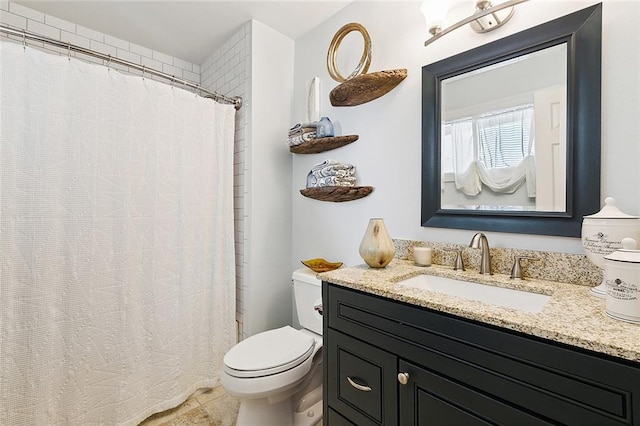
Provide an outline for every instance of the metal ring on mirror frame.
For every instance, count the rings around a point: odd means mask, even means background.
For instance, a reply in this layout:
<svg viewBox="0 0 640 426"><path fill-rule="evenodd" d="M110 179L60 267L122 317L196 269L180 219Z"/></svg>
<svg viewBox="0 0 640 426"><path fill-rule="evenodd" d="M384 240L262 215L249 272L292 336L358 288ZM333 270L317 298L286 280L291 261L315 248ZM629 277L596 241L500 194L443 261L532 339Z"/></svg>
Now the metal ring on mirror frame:
<svg viewBox="0 0 640 426"><path fill-rule="evenodd" d="M327 55L327 68L330 75L334 80L341 83L362 74L364 74L368 71L371 61L371 39L366 29L360 23L349 23L340 28L333 38L330 45ZM353 31L357 31L361 33L364 40L364 49L359 63L354 71L346 78L343 77L338 70L336 65L337 51L340 44L346 35Z"/></svg>

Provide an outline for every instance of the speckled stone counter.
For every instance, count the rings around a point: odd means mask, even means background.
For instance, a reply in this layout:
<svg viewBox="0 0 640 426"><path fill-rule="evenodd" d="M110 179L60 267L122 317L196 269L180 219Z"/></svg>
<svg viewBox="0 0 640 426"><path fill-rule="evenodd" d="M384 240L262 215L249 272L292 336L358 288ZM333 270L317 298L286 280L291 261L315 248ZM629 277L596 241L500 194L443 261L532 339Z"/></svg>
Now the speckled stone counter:
<svg viewBox="0 0 640 426"><path fill-rule="evenodd" d="M640 363L640 325L623 322L608 317L605 312L605 300L590 295L588 286L530 279L524 280L512 280L506 275L497 274L489 276L481 275L474 271L455 271L451 268L437 265L429 267L416 267L409 261L396 259L384 269L372 269L365 265L340 269L319 274L318 278L341 286L448 313L582 348L630 360ZM420 274L434 275L550 295L551 299L545 305L540 313L531 313L425 290L398 285L398 282Z"/></svg>

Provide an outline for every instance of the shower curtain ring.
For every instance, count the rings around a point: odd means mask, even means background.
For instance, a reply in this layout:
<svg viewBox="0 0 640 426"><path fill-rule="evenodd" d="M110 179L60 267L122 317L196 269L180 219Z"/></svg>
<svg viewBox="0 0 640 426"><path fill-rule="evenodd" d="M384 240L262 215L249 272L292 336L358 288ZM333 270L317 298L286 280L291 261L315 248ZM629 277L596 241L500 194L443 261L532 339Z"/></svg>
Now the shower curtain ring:
<svg viewBox="0 0 640 426"><path fill-rule="evenodd" d="M108 58L107 65L108 70L110 70L111 60L112 60L111 55L112 54L108 54Z"/></svg>
<svg viewBox="0 0 640 426"><path fill-rule="evenodd" d="M72 43L68 42L68 58L69 62L71 58L70 54L71 50L71 44Z"/></svg>
<svg viewBox="0 0 640 426"><path fill-rule="evenodd" d="M142 65L142 78L144 81L145 75L145 65Z"/></svg>
<svg viewBox="0 0 640 426"><path fill-rule="evenodd" d="M174 87L175 79L175 75L172 75L171 84L172 90Z"/></svg>
<svg viewBox="0 0 640 426"><path fill-rule="evenodd" d="M27 50L26 49L26 30L23 30L23 49Z"/></svg>

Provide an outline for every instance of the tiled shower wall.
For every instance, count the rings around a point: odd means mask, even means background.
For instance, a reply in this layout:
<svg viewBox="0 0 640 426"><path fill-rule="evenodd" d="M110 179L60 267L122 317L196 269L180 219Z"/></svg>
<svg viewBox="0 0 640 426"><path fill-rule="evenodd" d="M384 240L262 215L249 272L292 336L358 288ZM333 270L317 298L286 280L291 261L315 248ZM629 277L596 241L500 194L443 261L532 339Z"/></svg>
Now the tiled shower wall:
<svg viewBox="0 0 640 426"><path fill-rule="evenodd" d="M247 198L247 187L244 180L247 174L245 158L248 149L246 136L248 105L250 94L250 58L251 24L248 22L201 65L201 85L206 89L229 95L242 97L246 104L236 112L236 125L234 147L234 203L236 266L236 318L238 326L238 341L244 338L243 320L245 285L245 266L247 261L245 257L245 248L247 244L245 228L247 222L244 202Z"/></svg>
<svg viewBox="0 0 640 426"><path fill-rule="evenodd" d="M0 0L0 23L20 30L24 29L44 36L83 47L164 72L171 75L200 84L206 89L232 96L241 96L246 100L249 92L250 60L250 22L245 25L215 53L200 66L93 30L37 11L16 3ZM243 338L242 320L243 314L244 274L245 220L244 205L245 187L244 183L246 142L245 135L247 108L241 108L236 115L236 129L234 149L234 201L236 256L236 314L239 338ZM105 61L79 53L70 52L72 56L88 61L105 65ZM110 64L111 67L135 74L141 75L141 72L116 64ZM63 54L69 54L66 50L48 46L46 50L56 50ZM9 36L12 40L20 41L19 37ZM30 46L37 45L29 41Z"/></svg>

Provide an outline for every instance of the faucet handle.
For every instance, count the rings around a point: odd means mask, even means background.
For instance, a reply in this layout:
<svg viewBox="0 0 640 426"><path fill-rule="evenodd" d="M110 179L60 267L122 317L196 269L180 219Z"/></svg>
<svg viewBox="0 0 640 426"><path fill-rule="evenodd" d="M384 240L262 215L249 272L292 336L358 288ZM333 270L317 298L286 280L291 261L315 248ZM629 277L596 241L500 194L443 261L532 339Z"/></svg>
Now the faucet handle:
<svg viewBox="0 0 640 426"><path fill-rule="evenodd" d="M462 254L462 250L460 249L445 249L445 251L456 252L456 257L453 269L458 270L465 271L464 263L463 261Z"/></svg>
<svg viewBox="0 0 640 426"><path fill-rule="evenodd" d="M528 256L515 256L514 263L512 269L510 278L513 279L523 279L523 275L522 268L520 262L520 260L528 260L537 261L540 259Z"/></svg>

